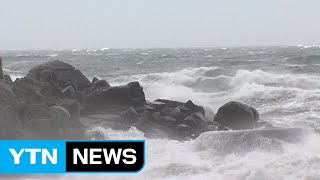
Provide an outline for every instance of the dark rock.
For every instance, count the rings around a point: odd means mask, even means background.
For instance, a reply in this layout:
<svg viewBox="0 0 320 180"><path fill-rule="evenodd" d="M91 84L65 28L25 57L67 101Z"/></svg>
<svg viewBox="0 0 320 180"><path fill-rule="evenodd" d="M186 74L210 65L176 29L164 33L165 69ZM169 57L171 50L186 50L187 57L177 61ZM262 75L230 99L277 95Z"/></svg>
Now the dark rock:
<svg viewBox="0 0 320 180"><path fill-rule="evenodd" d="M194 117L190 116L186 117L183 121L183 123L189 125L191 127L196 127L197 125L196 121L195 121Z"/></svg>
<svg viewBox="0 0 320 180"><path fill-rule="evenodd" d="M143 106L138 106L140 107L134 107L134 109L136 112L141 113L145 111L146 109L147 111L147 107Z"/></svg>
<svg viewBox="0 0 320 180"><path fill-rule="evenodd" d="M192 112L191 109L188 108L184 106L179 106L175 107L177 108L184 114L190 114Z"/></svg>
<svg viewBox="0 0 320 180"><path fill-rule="evenodd" d="M145 99L144 93L142 88L139 84L138 82L132 82L127 85L123 86L117 86L111 87L107 89L102 89L91 91L93 90L85 90L88 92L82 93L83 98L82 99L82 104L84 104L84 109L86 109L90 111L95 110L108 108L115 105L118 106L118 105L125 106L133 106L137 111L136 107L143 107L146 102Z"/></svg>
<svg viewBox="0 0 320 180"><path fill-rule="evenodd" d="M192 112L201 112L204 116L205 114L205 112L203 107L202 106L198 106L194 104L190 99L189 102L188 100L185 104L185 107L189 108Z"/></svg>
<svg viewBox="0 0 320 180"><path fill-rule="evenodd" d="M53 90L52 86L48 83L30 79L28 78L20 78L15 81L12 85L12 90L17 97L17 98L22 100L27 103L35 103L46 102L48 98L53 96Z"/></svg>
<svg viewBox="0 0 320 180"><path fill-rule="evenodd" d="M57 80L55 73L51 70L49 69L45 69L40 72L40 76L38 80L43 82L47 82L49 83L58 81Z"/></svg>
<svg viewBox="0 0 320 180"><path fill-rule="evenodd" d="M70 84L76 84L80 91L84 90L84 89L92 86L91 82L77 69L76 69L71 65L58 60L56 61L49 62L42 64L41 64L31 69L27 75L27 77L33 79L37 80L49 78L53 78L58 82L61 87L64 87ZM51 76L52 72L53 72L54 76ZM45 71L44 75L42 72Z"/></svg>
<svg viewBox="0 0 320 180"><path fill-rule="evenodd" d="M192 128L188 125L186 124L180 124L176 126L176 129L180 131L188 131Z"/></svg>
<svg viewBox="0 0 320 180"><path fill-rule="evenodd" d="M98 77L94 77L92 80L92 84L93 84L100 79L96 78Z"/></svg>
<svg viewBox="0 0 320 180"><path fill-rule="evenodd" d="M251 108L253 112L254 121L256 122L260 119L259 114L257 110L255 108L251 107Z"/></svg>
<svg viewBox="0 0 320 180"><path fill-rule="evenodd" d="M228 103L227 103L221 107L219 109L214 119L214 121L220 123L221 126L227 127L235 130L252 129L255 127L257 122L257 118L259 118L258 112L253 108L245 104L238 102L233 101Z"/></svg>
<svg viewBox="0 0 320 180"><path fill-rule="evenodd" d="M135 108L135 106L144 105L146 103L145 96L143 89L140 85L139 82L131 82L126 85L130 88L130 92L131 106L132 104Z"/></svg>
<svg viewBox="0 0 320 180"><path fill-rule="evenodd" d="M110 88L111 87L109 83L105 80L98 80L93 83L94 89L106 88Z"/></svg>
<svg viewBox="0 0 320 180"><path fill-rule="evenodd" d="M146 98L131 98L130 101L130 105L134 107L144 106L145 102L146 102L145 99Z"/></svg>
<svg viewBox="0 0 320 180"><path fill-rule="evenodd" d="M85 109L92 110L104 109L107 108L112 105L122 105L129 106L130 104L130 88L127 86L117 86L106 89L99 91L93 93L95 94L90 94L84 97L83 100L83 104L85 104Z"/></svg>
<svg viewBox="0 0 320 180"><path fill-rule="evenodd" d="M195 112L197 113L193 113L192 116L192 118L193 116L195 121L197 125L197 127L196 128L198 132L204 132L209 131L207 120L204 115L200 112Z"/></svg>
<svg viewBox="0 0 320 180"><path fill-rule="evenodd" d="M157 102L165 103L168 107L173 108L177 107L178 106L183 106L184 104L184 103L176 101L169 100L163 99L158 99L154 101Z"/></svg>
<svg viewBox="0 0 320 180"><path fill-rule="evenodd" d="M165 107L165 108L161 110L160 114L163 116L169 116L174 118L178 120L179 120L183 119L183 115L181 111L179 110L181 109L175 108Z"/></svg>
<svg viewBox="0 0 320 180"><path fill-rule="evenodd" d="M212 125L208 125L208 131L218 131L218 126Z"/></svg>
<svg viewBox="0 0 320 180"><path fill-rule="evenodd" d="M142 117L140 120L133 125L135 127L140 131L144 133L145 137L152 138L170 138L171 136L171 132L167 129L169 128L164 128L164 127L158 124L151 121L149 121L147 117Z"/></svg>
<svg viewBox="0 0 320 180"><path fill-rule="evenodd" d="M75 88L73 86L69 85L61 91L62 94L64 98L69 98L73 99L77 98L77 94Z"/></svg>
<svg viewBox="0 0 320 180"><path fill-rule="evenodd" d="M123 118L124 118L129 122L136 122L139 117L139 115L137 111L131 106L123 113Z"/></svg>
<svg viewBox="0 0 320 180"><path fill-rule="evenodd" d="M160 102L153 101L155 102L153 102L147 101L145 106L148 110L155 111L160 111L167 106L165 105L167 104Z"/></svg>
<svg viewBox="0 0 320 180"><path fill-rule="evenodd" d="M177 121L175 118L169 116L165 116L160 119L165 123L175 124Z"/></svg>

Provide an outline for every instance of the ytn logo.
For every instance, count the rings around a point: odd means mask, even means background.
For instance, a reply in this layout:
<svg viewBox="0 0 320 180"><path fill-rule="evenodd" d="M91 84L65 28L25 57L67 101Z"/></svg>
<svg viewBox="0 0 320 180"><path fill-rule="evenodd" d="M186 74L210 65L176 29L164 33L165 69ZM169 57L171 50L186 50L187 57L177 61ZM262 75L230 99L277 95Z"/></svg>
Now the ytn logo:
<svg viewBox="0 0 320 180"><path fill-rule="evenodd" d="M32 148L26 149L20 149L20 150L18 153L15 149L11 148L9 150L12 155L14 160L14 164L20 164L20 159L24 152L27 156L31 157L30 158L30 164L36 164L37 162L37 154L41 154L41 163L43 164L47 164L47 158L51 163L52 164L57 164L58 158L57 154L57 150L56 148L52 149L52 154L47 150L49 149L35 149L37 148L30 149ZM29 154L26 154L27 153Z"/></svg>

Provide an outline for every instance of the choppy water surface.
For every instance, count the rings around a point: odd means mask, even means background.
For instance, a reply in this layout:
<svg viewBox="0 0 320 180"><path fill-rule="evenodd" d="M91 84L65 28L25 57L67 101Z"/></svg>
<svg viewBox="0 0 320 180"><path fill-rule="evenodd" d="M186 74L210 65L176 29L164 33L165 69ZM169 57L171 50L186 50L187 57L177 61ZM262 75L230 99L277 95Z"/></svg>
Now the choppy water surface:
<svg viewBox="0 0 320 180"><path fill-rule="evenodd" d="M131 81L138 80L144 88L147 99L152 100L162 98L183 101L191 100L200 105L205 106L208 116L212 112L216 112L219 107L230 100L237 100L251 105L258 109L261 118L277 126L283 127L320 128L320 48L316 46L295 46L293 47L225 48L179 49L96 49L74 50L50 50L32 51L0 50L0 54L3 58L4 72L16 77L24 76L30 68L40 63L58 59L70 63L81 70L90 79L95 76L108 80L111 85L124 84ZM320 137L310 129L299 135L296 142L288 142L278 138L260 136L251 132L244 134L240 132L213 132L205 133L195 140L184 142L180 142L167 139L147 139L147 163L144 170L136 175L65 175L58 178L67 179L73 178L78 179L171 179L320 179ZM118 131L97 127L97 130L104 132L106 139L145 139L144 134L135 129L128 131Z"/></svg>

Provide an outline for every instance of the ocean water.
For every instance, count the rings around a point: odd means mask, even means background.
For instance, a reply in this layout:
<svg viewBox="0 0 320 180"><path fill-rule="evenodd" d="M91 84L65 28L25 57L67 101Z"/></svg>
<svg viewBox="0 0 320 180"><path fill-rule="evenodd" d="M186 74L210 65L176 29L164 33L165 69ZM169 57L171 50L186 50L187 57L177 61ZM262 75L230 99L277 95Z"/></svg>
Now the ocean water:
<svg viewBox="0 0 320 180"><path fill-rule="evenodd" d="M95 76L105 79L112 85L118 85L138 80L144 88L147 99L152 100L163 98L181 101L186 101L190 99L197 104L205 107L208 118L212 119L217 109L225 103L232 100L240 101L251 105L259 111L260 118L282 128L298 128L303 130L292 129L278 137L273 136L274 132L270 131L268 135L262 135L253 131L213 132L203 133L198 139L183 142L167 139L151 139L145 138L143 133L134 128L128 131L120 131L99 127L89 130L103 132L106 139L146 139L147 145L147 160L145 168L139 173L134 175L95 175L77 174L63 175L57 177L45 176L49 179L164 179L239 179L243 180L296 179L320 179L320 136L313 129L320 128L320 46L292 46L290 47L261 47L225 48L169 49L117 49L45 50L20 51L16 50L0 50L0 54L3 58L4 72L15 78L26 75L29 69L37 64L58 59L70 63L83 72L90 80ZM289 141L287 136L291 136Z"/></svg>

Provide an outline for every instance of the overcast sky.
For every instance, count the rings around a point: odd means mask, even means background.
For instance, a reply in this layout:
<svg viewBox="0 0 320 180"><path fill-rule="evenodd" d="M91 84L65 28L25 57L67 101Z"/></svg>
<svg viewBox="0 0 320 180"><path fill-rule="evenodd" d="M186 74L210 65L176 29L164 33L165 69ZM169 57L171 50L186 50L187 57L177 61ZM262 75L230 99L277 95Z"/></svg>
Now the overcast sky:
<svg viewBox="0 0 320 180"><path fill-rule="evenodd" d="M269 45L275 45L320 44L320 0L314 0L50 0L0 0L0 49L62 49L85 48L142 48L165 47L211 47Z"/></svg>

